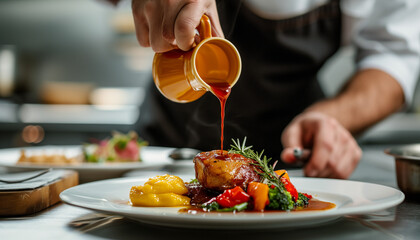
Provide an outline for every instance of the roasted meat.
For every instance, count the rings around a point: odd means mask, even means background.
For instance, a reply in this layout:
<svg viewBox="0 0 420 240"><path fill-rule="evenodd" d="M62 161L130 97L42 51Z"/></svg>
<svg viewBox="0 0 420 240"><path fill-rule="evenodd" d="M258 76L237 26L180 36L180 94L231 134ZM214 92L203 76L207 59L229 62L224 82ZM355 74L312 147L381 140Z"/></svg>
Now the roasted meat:
<svg viewBox="0 0 420 240"><path fill-rule="evenodd" d="M217 191L222 191L239 186L245 190L249 182L255 181L259 181L259 176L254 165L250 164L254 161L239 154L228 153L228 151L214 150L212 151L199 153L194 159L196 177L202 186L209 189Z"/></svg>
<svg viewBox="0 0 420 240"><path fill-rule="evenodd" d="M220 193L215 191L213 191L204 187L200 184L194 183L190 183L186 184L186 186L188 188L188 192L187 196L191 199L190 204L194 206L194 205L198 206L209 201L213 198L217 197Z"/></svg>

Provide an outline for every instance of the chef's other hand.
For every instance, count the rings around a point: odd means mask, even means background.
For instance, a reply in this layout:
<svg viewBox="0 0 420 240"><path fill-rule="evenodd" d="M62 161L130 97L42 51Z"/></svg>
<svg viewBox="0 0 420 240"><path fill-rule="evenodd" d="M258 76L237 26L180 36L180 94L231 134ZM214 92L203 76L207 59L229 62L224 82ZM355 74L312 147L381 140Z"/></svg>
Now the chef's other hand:
<svg viewBox="0 0 420 240"><path fill-rule="evenodd" d="M212 26L212 32L213 36L223 37L223 33L219 21L215 0L132 0L132 8L137 38L141 46L146 47L151 47L156 52L163 52L171 50L177 47L185 51L190 49L193 45L195 38L195 30L198 25L203 14L206 14L210 19Z"/></svg>
<svg viewBox="0 0 420 240"><path fill-rule="evenodd" d="M285 163L293 163L295 160L292 153L294 148L312 148L312 154L304 168L304 175L311 177L322 177L339 178L344 179L348 178L356 167L362 155L362 151L353 137L340 123L330 116L317 112L304 112L296 117L286 128L282 135L282 141L284 148L281 158Z"/></svg>

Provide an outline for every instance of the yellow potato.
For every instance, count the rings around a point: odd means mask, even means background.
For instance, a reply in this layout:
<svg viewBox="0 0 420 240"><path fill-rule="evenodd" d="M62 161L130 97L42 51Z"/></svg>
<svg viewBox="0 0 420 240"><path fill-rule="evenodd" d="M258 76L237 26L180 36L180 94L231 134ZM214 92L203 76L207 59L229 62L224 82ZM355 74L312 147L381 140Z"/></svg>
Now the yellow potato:
<svg viewBox="0 0 420 240"><path fill-rule="evenodd" d="M188 191L182 179L176 176L166 174L162 176L158 176L151 178L142 186L132 186L130 193L130 199L131 203L135 206L152 207L162 207L185 206L190 204L190 198L182 195L188 193Z"/></svg>
<svg viewBox="0 0 420 240"><path fill-rule="evenodd" d="M165 193L163 194L145 194L133 196L131 195L130 199L133 206L150 207L167 207L186 206L190 205L190 198L180 195L172 193Z"/></svg>
<svg viewBox="0 0 420 240"><path fill-rule="evenodd" d="M174 193L182 195L182 194L186 194L188 191L182 179L176 176L165 174L166 175L158 176L149 179L144 185L145 186L138 186L140 190L144 193L153 193L157 194L164 193Z"/></svg>

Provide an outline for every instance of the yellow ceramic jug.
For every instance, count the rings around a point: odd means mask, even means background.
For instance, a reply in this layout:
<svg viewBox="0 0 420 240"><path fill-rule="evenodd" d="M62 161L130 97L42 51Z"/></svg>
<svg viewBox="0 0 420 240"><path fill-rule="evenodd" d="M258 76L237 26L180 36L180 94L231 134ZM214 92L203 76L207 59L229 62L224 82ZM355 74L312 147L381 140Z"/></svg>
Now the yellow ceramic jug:
<svg viewBox="0 0 420 240"><path fill-rule="evenodd" d="M188 51L184 51L177 49L162 53L156 53L153 62L153 76L156 86L165 97L173 101L183 103L195 101L208 91L213 91L210 85L229 85L231 88L236 83L240 75L241 69L241 61L239 53L233 44L227 40L219 37L212 37L210 19L205 15L202 16L198 30L201 40L194 48Z"/></svg>

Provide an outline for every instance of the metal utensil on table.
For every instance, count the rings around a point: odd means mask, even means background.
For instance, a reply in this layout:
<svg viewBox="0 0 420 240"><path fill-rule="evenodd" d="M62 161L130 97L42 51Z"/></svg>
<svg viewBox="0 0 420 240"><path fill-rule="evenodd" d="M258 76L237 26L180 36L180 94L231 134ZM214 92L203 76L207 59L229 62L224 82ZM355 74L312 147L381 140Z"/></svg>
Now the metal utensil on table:
<svg viewBox="0 0 420 240"><path fill-rule="evenodd" d="M168 156L174 160L192 160L197 154L201 152L200 150L189 148L177 148L170 152Z"/></svg>
<svg viewBox="0 0 420 240"><path fill-rule="evenodd" d="M296 148L293 149L293 154L295 158L295 162L294 165L298 166L302 166L308 161L311 156L312 152L310 149Z"/></svg>
<svg viewBox="0 0 420 240"><path fill-rule="evenodd" d="M122 219L124 217L97 213L91 213L93 214L88 214L72 221L67 224L70 226L76 229L81 232L87 232L96 228L104 226L116 220Z"/></svg>
<svg viewBox="0 0 420 240"><path fill-rule="evenodd" d="M29 173L27 175L26 173L24 177L22 177L14 179L12 178L8 179L2 178L0 176L0 182L9 184L20 183L33 179L34 179L47 173L51 171L51 169L46 169L41 171L40 171L33 174L28 175Z"/></svg>

